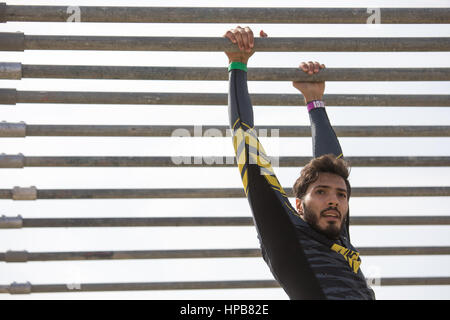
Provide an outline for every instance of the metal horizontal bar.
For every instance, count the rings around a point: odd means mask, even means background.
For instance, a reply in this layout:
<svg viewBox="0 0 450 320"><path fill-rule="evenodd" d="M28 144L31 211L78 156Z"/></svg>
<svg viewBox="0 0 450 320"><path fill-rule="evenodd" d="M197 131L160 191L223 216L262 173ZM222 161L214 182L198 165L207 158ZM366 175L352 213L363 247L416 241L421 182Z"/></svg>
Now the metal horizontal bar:
<svg viewBox="0 0 450 320"><path fill-rule="evenodd" d="M450 225L450 216L380 216L366 217L350 216L350 222L352 226L365 226L369 225L373 226L378 225Z"/></svg>
<svg viewBox="0 0 450 320"><path fill-rule="evenodd" d="M0 23L2 23L7 22L6 11L6 3L0 3Z"/></svg>
<svg viewBox="0 0 450 320"><path fill-rule="evenodd" d="M88 260L118 260L141 259L180 259L203 258L220 258L259 257L261 256L259 249L210 249L206 250L152 250L130 251L101 251L79 252L38 252L16 251L8 251L0 254L0 261L9 262L53 261L65 261Z"/></svg>
<svg viewBox="0 0 450 320"><path fill-rule="evenodd" d="M249 217L192 217L184 218L174 217L172 218L62 218L60 219L56 218L46 219L42 218L38 219L24 219L20 218L21 224L13 223L19 218L8 218L12 221L5 221L2 225L2 221L0 217L0 228L4 227L15 228L31 228L54 227L194 227L205 226L209 227L226 226L253 226L253 219ZM448 223L450 225L450 217Z"/></svg>
<svg viewBox="0 0 450 320"><path fill-rule="evenodd" d="M13 217L8 217L2 216L0 219L0 228L38 228L61 227L200 227L204 226L209 227L248 226L254 226L253 219L249 217L177 217L163 218L159 217L155 218L55 218L27 218L23 219L21 216ZM450 225L450 216L372 216L374 217L351 216L350 222L352 226L370 226L393 225Z"/></svg>
<svg viewBox="0 0 450 320"><path fill-rule="evenodd" d="M240 188L188 188L178 189L174 188L156 189L37 189L34 187L28 188L0 189L0 199L26 200L45 199L152 199L157 198L161 199L168 198L244 198L246 193ZM352 190L352 197L433 197L450 196L450 187L354 187ZM16 196L16 189L21 190L26 195L22 197ZM287 194L292 194L292 188L283 188ZM26 192L29 189L33 189Z"/></svg>
<svg viewBox="0 0 450 320"><path fill-rule="evenodd" d="M48 78L71 79L111 79L134 80L180 80L227 81L229 76L227 68L217 67L169 67L115 66L63 65L30 65L22 64L20 71L14 73L6 72L0 78L17 79L19 72L22 78ZM248 80L253 81L307 81L311 82L326 81L450 81L450 68L327 68L316 74L310 76L298 68L248 68ZM12 69L17 70L17 63L1 62L4 70Z"/></svg>
<svg viewBox="0 0 450 320"><path fill-rule="evenodd" d="M0 63L0 79L19 80L22 78L22 67L21 63L15 63L10 62L6 63ZM7 94L11 96L12 92L5 91L5 89L0 89L2 90L2 94L1 98L4 98Z"/></svg>
<svg viewBox="0 0 450 320"><path fill-rule="evenodd" d="M274 280L252 280L242 281L211 281L189 282L180 282L120 283L105 283L47 284L33 285L29 282L25 283L17 283L15 282L10 285L0 285L0 293L19 294L42 293L70 292L124 291L161 290L192 290L223 289L240 289L263 288L280 288L279 284ZM450 277L417 277L413 278L391 278L367 279L371 281L376 280L374 284L384 286L413 285L450 285Z"/></svg>
<svg viewBox="0 0 450 320"><path fill-rule="evenodd" d="M363 24L370 23L370 17L375 14L375 10L379 10L379 17L376 23L389 24L450 23L450 8L379 8L375 9L359 8L222 8L212 7L208 8L196 7L111 7L89 6L78 6L68 11L69 6L45 6L5 5L2 22L11 21L42 22L64 22L71 21L70 17L74 15L75 9L79 17L78 22L109 22L150 23L263 23L334 24L340 23L351 24Z"/></svg>
<svg viewBox="0 0 450 320"><path fill-rule="evenodd" d="M236 160L234 156L195 156L171 157L167 156L153 157L109 157L59 156L32 156L0 154L0 168L48 167L232 167L236 166ZM380 167L419 166L423 167L450 166L450 157L346 157L346 159L352 167ZM273 166L282 167L305 166L312 158L310 157L269 157Z"/></svg>
<svg viewBox="0 0 450 320"><path fill-rule="evenodd" d="M0 122L0 137L50 136L77 136L142 137L170 137L174 136L179 137L201 137L206 133L210 135L226 137L231 137L231 132L229 126L214 126L210 125L198 126L191 126L181 125L177 126L143 125L28 125L23 122L17 123ZM450 136L450 126L333 126L334 130L339 137L446 137ZM265 132L267 136L288 137L311 137L311 130L309 126L254 126L261 136Z"/></svg>
<svg viewBox="0 0 450 320"><path fill-rule="evenodd" d="M99 251L77 252L40 252L14 251L0 252L0 261L16 263L23 262L46 261L68 261L91 260L119 260L142 259L182 259L205 258L244 258L261 257L261 249L212 249L190 250L151 250L129 251ZM363 247L358 249L361 255L366 256L417 255L450 255L450 247L440 247Z"/></svg>
<svg viewBox="0 0 450 320"><path fill-rule="evenodd" d="M24 34L20 32L10 33L2 33L1 31L0 36L0 51L24 51L25 47L25 36Z"/></svg>
<svg viewBox="0 0 450 320"><path fill-rule="evenodd" d="M388 286L411 285L450 285L450 277L414 277L412 278L383 278L379 279L379 285L384 286Z"/></svg>
<svg viewBox="0 0 450 320"><path fill-rule="evenodd" d="M14 89L0 89L0 104L7 105L15 105L17 102L17 91ZM2 66L0 63L0 68L1 70ZM0 75L1 74L4 72L0 71Z"/></svg>
<svg viewBox="0 0 450 320"><path fill-rule="evenodd" d="M238 52L239 48L224 37L142 37L108 36L27 35L21 33L0 33L0 50L18 51L29 50L101 50L124 51L219 51ZM255 38L254 45L254 50L258 52L415 52L450 51L450 38L446 37L408 37L400 38L396 37L382 38L344 38L331 37L325 38L294 38L290 37L274 38ZM23 44L23 47L12 46L8 43L4 45L3 38L18 44Z"/></svg>
<svg viewBox="0 0 450 320"><path fill-rule="evenodd" d="M227 281L173 282L130 283L99 283L77 284L49 284L33 285L29 282L25 283L14 283L10 285L0 285L0 293L20 294L39 293L72 292L121 291L163 290L175 290L218 289L229 289L268 288L278 288L279 286L275 280L254 280L244 281Z"/></svg>
<svg viewBox="0 0 450 320"><path fill-rule="evenodd" d="M366 256L381 256L404 255L450 255L450 247L440 246L435 246L433 247L362 247L358 249L361 255Z"/></svg>
<svg viewBox="0 0 450 320"><path fill-rule="evenodd" d="M24 122L14 123L9 123L5 121L1 121L3 122L0 122L0 137L25 137L26 135L26 125Z"/></svg>
<svg viewBox="0 0 450 320"><path fill-rule="evenodd" d="M14 89L0 89L0 104L33 103L83 104L118 104L159 105L228 105L228 98L227 94L215 93L164 93L142 92L75 92L53 91L17 91ZM327 94L322 98L327 106L435 106L433 107L450 106L450 95L374 95L370 94L362 95ZM253 105L270 106L303 106L304 102L301 95L297 94L250 94Z"/></svg>

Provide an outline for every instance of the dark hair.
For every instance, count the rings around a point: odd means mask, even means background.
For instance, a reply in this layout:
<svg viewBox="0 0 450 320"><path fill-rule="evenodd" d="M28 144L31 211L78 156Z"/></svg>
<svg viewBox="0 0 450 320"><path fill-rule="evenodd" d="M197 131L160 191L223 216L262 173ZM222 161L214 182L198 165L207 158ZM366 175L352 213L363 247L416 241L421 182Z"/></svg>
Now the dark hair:
<svg viewBox="0 0 450 320"><path fill-rule="evenodd" d="M296 198L303 199L310 184L314 183L319 177L319 173L323 172L335 174L343 178L345 182L347 189L347 198L350 198L351 191L351 187L348 179L350 171L349 167L346 161L342 159L336 159L336 156L332 154L328 154L312 159L302 170L300 176L296 181L293 187L293 193Z"/></svg>

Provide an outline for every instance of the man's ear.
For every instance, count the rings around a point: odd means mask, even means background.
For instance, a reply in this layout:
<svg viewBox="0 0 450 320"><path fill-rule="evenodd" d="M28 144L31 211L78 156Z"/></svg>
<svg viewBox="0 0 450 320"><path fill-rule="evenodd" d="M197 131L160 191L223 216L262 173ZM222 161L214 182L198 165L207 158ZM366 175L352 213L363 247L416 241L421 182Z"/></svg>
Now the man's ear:
<svg viewBox="0 0 450 320"><path fill-rule="evenodd" d="M296 198L296 206L297 210L300 215L303 215L303 213L302 200L300 198Z"/></svg>

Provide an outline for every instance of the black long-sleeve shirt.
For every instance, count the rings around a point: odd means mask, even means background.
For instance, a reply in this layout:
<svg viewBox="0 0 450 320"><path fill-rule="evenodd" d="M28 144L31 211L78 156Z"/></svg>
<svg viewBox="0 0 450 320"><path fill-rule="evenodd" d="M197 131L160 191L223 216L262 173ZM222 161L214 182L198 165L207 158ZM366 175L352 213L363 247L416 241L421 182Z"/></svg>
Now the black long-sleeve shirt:
<svg viewBox="0 0 450 320"><path fill-rule="evenodd" d="M344 228L339 240L333 241L311 228L297 213L290 203L287 195L278 181L262 146L259 142L253 121L253 109L247 87L247 72L234 69L229 72L229 118L233 136L233 143L244 189L250 205L261 246L263 257L276 279L291 299L374 299L374 293L368 286L359 266L361 262L358 251L350 244L348 226ZM339 157L342 153L338 140L330 124L324 108L310 110L310 116L313 140L313 157L331 153Z"/></svg>

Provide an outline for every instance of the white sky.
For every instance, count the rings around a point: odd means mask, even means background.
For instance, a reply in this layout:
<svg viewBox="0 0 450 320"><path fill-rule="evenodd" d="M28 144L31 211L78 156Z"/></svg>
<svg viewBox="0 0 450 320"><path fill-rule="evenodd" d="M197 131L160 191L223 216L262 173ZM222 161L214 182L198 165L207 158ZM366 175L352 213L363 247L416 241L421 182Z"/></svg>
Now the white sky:
<svg viewBox="0 0 450 320"><path fill-rule="evenodd" d="M261 258L228 259L142 260L114 261L35 262L23 264L0 263L0 284L29 281L36 284L273 279ZM0 253L8 250L49 251L146 250L231 248L255 248L259 246L254 227L232 227L191 228L97 228L0 230ZM0 189L35 185L38 189L238 187L242 186L237 168L26 168L0 170ZM44 105L19 104L15 106L1 106L0 121L24 121L28 124L205 125L228 125L227 106ZM44 200L26 202L7 200L0 201L0 215L31 217L128 217L251 216L247 199L118 199L114 200ZM190 140L170 138L27 137L0 139L0 153L13 154L22 153L26 156L160 156L183 155L233 155L231 138L194 138ZM152 52L27 51L23 52L0 52L0 61L33 64L170 66L203 66L226 67L227 60L222 52ZM302 61L315 60L332 67L450 67L450 53L344 53L298 52L294 53L256 53L250 60L249 67L295 67ZM154 36L221 36L235 24L179 24L7 23L0 26L0 32L22 31L26 34L43 34ZM161 92L203 92L226 93L229 85L224 81L157 81L24 79L20 81L0 80L0 88L15 88L19 90ZM272 37L450 37L450 25L268 25L250 25L255 32L264 29ZM0 299L247 299L288 299L282 289L215 290L36 294L25 296L0 295ZM450 108L343 108L329 107L328 112L333 125L450 125ZM340 138L346 156L450 156L450 138ZM450 246L449 226L355 227L350 228L354 246ZM449 186L450 168L408 168L352 168L352 186ZM404 256L400 257L363 257L362 267L367 276L376 272L383 277L450 276L450 256ZM450 197L399 198L352 198L351 206L352 215L449 215ZM449 94L450 82L327 82L326 93L357 94ZM7 1L8 4L60 5L175 6L261 6L261 1ZM305 107L255 107L255 125L309 125ZM450 299L450 286L374 287L378 299ZM260 139L269 154L284 156L311 156L311 140L304 138ZM449 1L393 1L340 1L339 7L450 7ZM294 93L298 92L287 82L249 82L250 93ZM299 172L300 168L274 168L282 186L291 187ZM311 1L270 1L263 2L268 7L310 7ZM314 6L337 7L336 1L314 1Z"/></svg>

